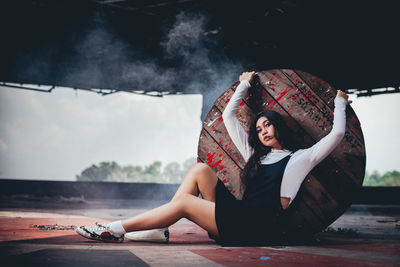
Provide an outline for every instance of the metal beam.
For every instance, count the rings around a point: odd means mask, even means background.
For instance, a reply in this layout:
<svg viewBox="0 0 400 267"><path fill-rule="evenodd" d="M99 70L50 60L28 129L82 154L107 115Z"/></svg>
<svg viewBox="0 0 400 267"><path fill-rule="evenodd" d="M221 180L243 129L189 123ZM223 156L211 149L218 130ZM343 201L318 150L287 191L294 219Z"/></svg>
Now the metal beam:
<svg viewBox="0 0 400 267"><path fill-rule="evenodd" d="M362 97L376 95L383 94L400 93L400 86L396 86L398 87L377 88L373 89L350 89L346 90L347 93L356 95L358 97Z"/></svg>
<svg viewBox="0 0 400 267"><path fill-rule="evenodd" d="M78 88L66 87L68 88L76 90L83 90L92 92L103 95L104 96L120 92L126 92L136 94L149 96L156 97L163 97L164 95L181 94L181 92L177 92L155 91L133 90L129 90L121 89L123 90L113 89L105 89L99 88L101 89L91 88ZM54 85L45 85L43 86L48 86L51 88L45 89L40 88L44 85L33 85L29 84L29 86L24 84L17 84L2 82L0 82L0 86L11 88L27 90L42 92L50 93L57 87Z"/></svg>
<svg viewBox="0 0 400 267"><path fill-rule="evenodd" d="M0 82L0 86L12 88L18 89L29 90L42 92L51 93L52 90L55 89L55 86L52 86L48 89L44 89L38 88L42 85L34 85L38 87L37 88L27 87L29 86L24 86L24 84L17 85L3 82Z"/></svg>

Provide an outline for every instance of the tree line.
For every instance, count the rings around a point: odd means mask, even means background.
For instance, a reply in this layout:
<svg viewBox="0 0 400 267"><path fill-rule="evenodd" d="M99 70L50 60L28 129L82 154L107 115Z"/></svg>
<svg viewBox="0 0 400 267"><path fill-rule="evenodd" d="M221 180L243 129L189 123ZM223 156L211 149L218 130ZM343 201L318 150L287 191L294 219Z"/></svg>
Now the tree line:
<svg viewBox="0 0 400 267"><path fill-rule="evenodd" d="M168 163L163 169L161 161L155 161L148 165L143 166L139 165L131 165L121 166L117 163L113 161L111 162L100 162L98 165L94 164L83 170L80 175L76 175L76 180L79 181L113 182L144 182L167 183L181 183L189 170L196 162L196 158L193 157L186 160L181 164L174 162Z"/></svg>
<svg viewBox="0 0 400 267"><path fill-rule="evenodd" d="M400 186L400 172L396 170L392 170L394 171L389 171L382 174L381 174L377 171L373 171L371 174L367 171L364 179L363 186Z"/></svg>
<svg viewBox="0 0 400 267"><path fill-rule="evenodd" d="M93 165L83 170L80 175L76 175L77 181L117 182L144 182L167 183L181 183L189 170L196 162L196 158L193 157L186 160L181 164L177 162L172 162L163 167L161 161L155 161L148 165L143 166L139 165L132 166L134 165L121 166L115 162L102 162L97 165L93 164ZM372 173L366 172L363 184L363 186L400 186L400 172L395 170L381 174L377 171L373 171Z"/></svg>

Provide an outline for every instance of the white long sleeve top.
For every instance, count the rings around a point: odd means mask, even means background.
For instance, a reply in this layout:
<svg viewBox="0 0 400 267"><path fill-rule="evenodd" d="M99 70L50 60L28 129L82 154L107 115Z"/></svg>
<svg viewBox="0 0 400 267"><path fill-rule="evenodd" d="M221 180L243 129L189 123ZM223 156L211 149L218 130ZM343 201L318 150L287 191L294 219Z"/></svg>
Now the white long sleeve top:
<svg viewBox="0 0 400 267"><path fill-rule="evenodd" d="M290 198L289 206L295 197L304 179L311 170L315 166L330 154L341 141L345 133L346 115L345 117L346 101L343 97L336 97L334 113L333 126L329 134L324 137L310 148L297 150L291 157L284 171L281 186L280 196ZM248 81L242 81L231 98L222 115L224 123L229 135L246 162L254 152L250 146L248 140L248 135L239 122L236 115L237 111L242 100L246 95L250 85ZM277 162L293 152L286 150L278 150L272 149L271 152L261 158L261 164L272 164Z"/></svg>

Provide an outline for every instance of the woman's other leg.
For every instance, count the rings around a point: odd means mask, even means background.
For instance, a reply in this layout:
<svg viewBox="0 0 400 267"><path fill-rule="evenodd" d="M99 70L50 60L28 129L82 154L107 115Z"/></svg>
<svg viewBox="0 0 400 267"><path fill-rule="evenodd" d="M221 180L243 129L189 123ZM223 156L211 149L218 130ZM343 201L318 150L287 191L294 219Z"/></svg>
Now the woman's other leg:
<svg viewBox="0 0 400 267"><path fill-rule="evenodd" d="M211 201L199 198L191 194L181 193L170 202L166 204L133 217L122 221L122 225L127 232L152 229L157 228L161 228L169 226L176 222L182 218L187 218L201 227L210 233L218 237L219 235L215 219L215 204Z"/></svg>
<svg viewBox="0 0 400 267"><path fill-rule="evenodd" d="M172 199L174 201L184 194L190 194L196 196L200 193L203 199L215 202L215 192L217 180L218 179L215 172L206 164L202 163L197 163L189 170L184 180L180 186Z"/></svg>
<svg viewBox="0 0 400 267"><path fill-rule="evenodd" d="M171 225L182 218L186 218L192 221L213 235L218 236L218 232L215 220L215 191L217 180L218 179L214 171L208 165L201 163L197 163L189 170L184 180L170 202L159 207L143 213L134 217L122 221L123 227L127 232L166 227ZM198 198L199 193L202 195L203 199Z"/></svg>

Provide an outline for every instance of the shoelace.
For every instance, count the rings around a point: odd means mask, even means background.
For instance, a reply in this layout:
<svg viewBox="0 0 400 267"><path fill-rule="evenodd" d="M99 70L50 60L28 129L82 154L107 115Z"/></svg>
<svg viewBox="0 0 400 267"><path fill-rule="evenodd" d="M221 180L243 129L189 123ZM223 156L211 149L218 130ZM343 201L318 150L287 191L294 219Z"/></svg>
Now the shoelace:
<svg viewBox="0 0 400 267"><path fill-rule="evenodd" d="M105 226L97 222L95 222L95 225L99 227L102 227L107 228Z"/></svg>
<svg viewBox="0 0 400 267"><path fill-rule="evenodd" d="M100 230L102 228L105 230L109 231L109 228L106 226L97 222L95 222L95 224L98 228Z"/></svg>

